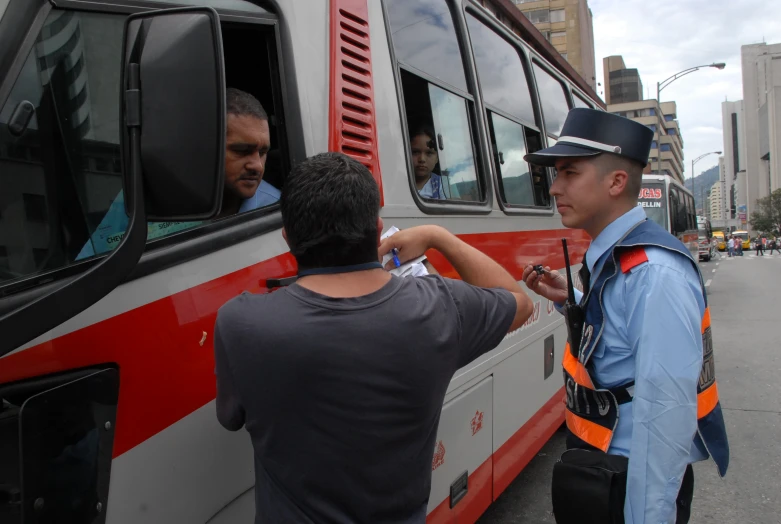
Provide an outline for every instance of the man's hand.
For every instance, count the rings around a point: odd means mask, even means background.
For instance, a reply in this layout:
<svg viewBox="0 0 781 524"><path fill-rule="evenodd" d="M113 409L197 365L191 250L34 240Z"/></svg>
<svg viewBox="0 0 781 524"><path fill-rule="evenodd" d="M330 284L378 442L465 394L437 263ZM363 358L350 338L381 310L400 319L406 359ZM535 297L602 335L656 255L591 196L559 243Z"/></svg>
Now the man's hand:
<svg viewBox="0 0 781 524"><path fill-rule="evenodd" d="M424 225L401 230L382 241L379 247L378 252L380 260L394 248L398 250L398 256L400 263L404 263L408 261L424 255L427 250L437 247L437 240L443 235L449 235L449 233L441 227L432 225ZM386 269L394 269L395 266L392 260L386 264Z"/></svg>
<svg viewBox="0 0 781 524"><path fill-rule="evenodd" d="M543 275L539 275L534 269L534 265L530 264L524 268L522 277L528 288L541 296L547 298L557 304L563 304L567 299L567 285L566 280L562 275L557 272L552 272L547 265L544 269Z"/></svg>

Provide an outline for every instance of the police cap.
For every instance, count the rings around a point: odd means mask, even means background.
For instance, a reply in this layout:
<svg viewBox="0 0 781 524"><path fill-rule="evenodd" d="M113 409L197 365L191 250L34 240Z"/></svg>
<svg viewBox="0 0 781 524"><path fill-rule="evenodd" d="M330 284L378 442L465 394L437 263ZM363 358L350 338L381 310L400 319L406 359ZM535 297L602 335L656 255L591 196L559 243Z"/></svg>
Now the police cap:
<svg viewBox="0 0 781 524"><path fill-rule="evenodd" d="M559 138L556 145L525 155L524 159L533 164L554 167L557 159L565 157L588 157L607 152L631 159L646 167L654 134L655 133L646 126L626 118L598 110L583 108L577 108L569 111Z"/></svg>

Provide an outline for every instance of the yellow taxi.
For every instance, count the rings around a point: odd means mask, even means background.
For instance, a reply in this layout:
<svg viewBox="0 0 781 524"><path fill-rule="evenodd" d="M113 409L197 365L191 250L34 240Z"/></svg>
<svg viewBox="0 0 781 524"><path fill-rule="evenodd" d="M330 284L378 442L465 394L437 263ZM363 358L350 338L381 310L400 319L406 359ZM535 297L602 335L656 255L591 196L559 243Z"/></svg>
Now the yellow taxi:
<svg viewBox="0 0 781 524"><path fill-rule="evenodd" d="M732 235L741 239L742 243L743 250L749 250L751 243L749 235L747 231L733 231Z"/></svg>
<svg viewBox="0 0 781 524"><path fill-rule="evenodd" d="M712 235L716 243L718 251L726 251L726 244L724 232L720 231L714 231Z"/></svg>

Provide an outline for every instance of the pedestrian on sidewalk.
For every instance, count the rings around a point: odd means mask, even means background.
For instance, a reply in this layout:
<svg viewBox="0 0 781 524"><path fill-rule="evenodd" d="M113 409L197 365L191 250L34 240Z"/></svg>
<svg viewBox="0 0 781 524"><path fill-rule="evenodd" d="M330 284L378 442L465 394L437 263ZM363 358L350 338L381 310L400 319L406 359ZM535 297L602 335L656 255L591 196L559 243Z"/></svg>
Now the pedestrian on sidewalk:
<svg viewBox="0 0 781 524"><path fill-rule="evenodd" d="M731 234L728 238L727 243L726 241L728 252L728 257L733 257L735 249L734 248L734 241L732 236Z"/></svg>
<svg viewBox="0 0 781 524"><path fill-rule="evenodd" d="M455 372L495 347L529 318L534 305L513 276L495 261L439 226L427 225L401 230L380 243L382 229L379 188L366 166L340 153L323 153L298 163L288 176L281 194L282 234L298 265L298 281L270 294L240 294L219 309L214 334L217 386L216 410L219 422L232 432L247 427L254 449L255 492L256 523L426 523L437 430L447 388ZM392 249L402 264L435 248L464 280L446 279L438 275L403 278L387 272L378 260Z"/></svg>
<svg viewBox="0 0 781 524"><path fill-rule="evenodd" d="M743 241L741 237L736 236L735 239L735 244L737 251L737 256L743 256Z"/></svg>
<svg viewBox="0 0 781 524"><path fill-rule="evenodd" d="M553 302L560 311L565 311L571 343L564 349L567 437L567 450L554 468L552 486L553 511L557 524L618 524L688 523L694 486L692 463L713 457L722 476L726 473L729 457L726 431L715 382L707 298L698 264L685 245L649 219L637 203L653 137L651 129L623 117L591 109L574 109L569 112L556 145L524 156L529 163L556 168L557 175L550 188L565 227L582 229L593 239L582 261L580 275L584 292L575 291L575 304L568 304L567 283L560 273L528 265L522 275L528 288Z"/></svg>
<svg viewBox="0 0 781 524"><path fill-rule="evenodd" d="M764 256L764 252L763 239L759 236L758 235L755 241L756 251L756 256Z"/></svg>

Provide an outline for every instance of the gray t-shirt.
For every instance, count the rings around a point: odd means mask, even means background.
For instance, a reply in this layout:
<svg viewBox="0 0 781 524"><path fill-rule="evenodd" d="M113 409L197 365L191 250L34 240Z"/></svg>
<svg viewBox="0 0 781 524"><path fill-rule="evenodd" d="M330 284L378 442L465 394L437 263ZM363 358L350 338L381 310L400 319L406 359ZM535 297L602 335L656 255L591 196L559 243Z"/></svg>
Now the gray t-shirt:
<svg viewBox="0 0 781 524"><path fill-rule="evenodd" d="M434 276L415 278L392 278L381 290L356 298L331 298L296 285L265 295L241 294L219 309L215 331L218 419L231 431L246 427L253 441L256 477L256 523L424 523L429 496L435 440L446 389L455 371L499 344L510 327L516 311L516 301L509 291L477 288L460 281Z"/></svg>

